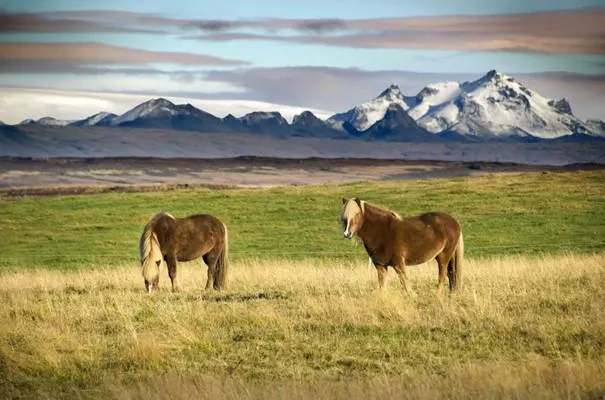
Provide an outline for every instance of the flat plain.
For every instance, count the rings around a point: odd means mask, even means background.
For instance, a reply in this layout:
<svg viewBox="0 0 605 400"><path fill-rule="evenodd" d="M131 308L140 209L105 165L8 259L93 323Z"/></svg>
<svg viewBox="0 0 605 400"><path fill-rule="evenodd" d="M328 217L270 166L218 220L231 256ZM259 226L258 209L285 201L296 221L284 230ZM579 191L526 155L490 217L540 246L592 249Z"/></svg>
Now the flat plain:
<svg viewBox="0 0 605 400"><path fill-rule="evenodd" d="M26 187L2 191L0 223L4 238L0 245L0 300L0 391L8 398L254 398L442 398L602 398L605 394L605 328L603 320L605 269L605 173L599 168L537 169L533 170L457 165L464 173L435 177L416 175L379 178L367 176L356 181L285 185L193 185L186 178L171 186L141 187L125 185L117 191L112 183L85 190L55 190ZM395 278L384 292L378 291L376 273L369 268L362 246L343 238L337 221L341 197L357 196L407 215L434 209L450 212L461 221L465 235L464 289L456 295L437 296L435 290L437 267L431 263L411 268L414 295L405 294ZM204 292L205 268L196 262L179 264L180 293L170 293L165 270L162 276L163 289L151 296L145 294L138 266L137 244L143 225L161 209L179 216L202 211L219 216L229 225L231 258L229 287L223 292Z"/></svg>

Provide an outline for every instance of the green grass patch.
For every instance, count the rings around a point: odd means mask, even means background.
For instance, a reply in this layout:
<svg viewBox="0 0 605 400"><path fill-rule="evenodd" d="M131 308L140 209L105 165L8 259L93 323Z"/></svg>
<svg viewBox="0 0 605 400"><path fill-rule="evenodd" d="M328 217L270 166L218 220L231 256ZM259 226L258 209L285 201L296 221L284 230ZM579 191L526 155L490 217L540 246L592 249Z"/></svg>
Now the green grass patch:
<svg viewBox="0 0 605 400"><path fill-rule="evenodd" d="M4 238L0 243L0 268L7 270L31 268L73 269L115 265L138 260L138 240L143 227L156 212L165 211L181 216L197 213L208 213L220 217L229 227L231 259L321 259L358 260L364 256L363 246L354 246L344 240L338 222L341 197L356 196L407 215L433 210L446 211L459 219L463 227L467 256L480 256L515 253L528 254L563 251L599 251L605 248L605 173L599 172L500 174L465 178L374 182L338 185L295 186L266 189L188 189L160 192L134 193L110 193L75 196L7 198L0 199L0 224Z"/></svg>

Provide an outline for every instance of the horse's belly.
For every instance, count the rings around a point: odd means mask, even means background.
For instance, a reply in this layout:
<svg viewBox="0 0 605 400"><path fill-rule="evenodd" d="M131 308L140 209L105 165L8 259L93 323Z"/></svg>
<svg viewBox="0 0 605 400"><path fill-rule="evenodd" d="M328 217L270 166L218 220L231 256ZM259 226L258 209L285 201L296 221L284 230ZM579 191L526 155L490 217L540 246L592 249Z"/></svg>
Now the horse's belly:
<svg viewBox="0 0 605 400"><path fill-rule="evenodd" d="M199 247L194 247L190 248L182 249L177 256L178 260L184 262L189 261L200 258L208 253L214 247L210 244L206 244Z"/></svg>
<svg viewBox="0 0 605 400"><path fill-rule="evenodd" d="M406 264L410 265L414 265L421 264L434 259L444 250L445 245L441 245L439 246L429 246L412 251L408 251L408 253L405 258Z"/></svg>

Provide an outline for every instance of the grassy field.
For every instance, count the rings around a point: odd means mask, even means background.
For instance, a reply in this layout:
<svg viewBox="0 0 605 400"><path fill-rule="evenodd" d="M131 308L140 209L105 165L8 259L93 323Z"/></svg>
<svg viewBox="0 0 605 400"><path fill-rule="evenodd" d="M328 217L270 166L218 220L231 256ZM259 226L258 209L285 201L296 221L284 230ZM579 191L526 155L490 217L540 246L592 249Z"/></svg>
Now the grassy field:
<svg viewBox="0 0 605 400"><path fill-rule="evenodd" d="M197 266L187 265L182 269L182 291L175 294L165 289L150 296L144 294L140 280L129 265L97 270L63 272L35 270L1 275L0 280L0 392L9 398L120 398L227 399L330 398L352 399L407 398L601 398L605 393L605 296L605 253L589 255L561 254L554 256L503 256L472 259L466 264L465 289L460 295L440 297L435 295L436 267L430 264L411 269L416 296L406 295L394 275L384 293L377 290L376 277L361 260L358 264L254 261L233 263L230 290L218 293L202 293L203 273Z"/></svg>
<svg viewBox="0 0 605 400"><path fill-rule="evenodd" d="M605 172L510 174L445 180L385 182L264 189L181 190L164 192L0 199L2 232L0 274L0 398L55 398L290 399L475 398L603 398L605 394L605 241ZM438 297L435 292L437 269L433 263L410 268L415 295L406 295L395 278L385 292L378 292L375 272L368 269L363 248L343 239L337 220L341 197L358 196L408 215L434 209L450 212L463 222L467 260L462 293ZM164 289L146 296L138 267L137 244L143 225L160 209L178 216L202 211L219 216L229 225L232 257L228 291L203 293L206 271L195 262L180 264L181 293L169 293L165 271L161 277Z"/></svg>
<svg viewBox="0 0 605 400"><path fill-rule="evenodd" d="M0 198L0 223L4 237L0 244L0 270L32 268L86 269L96 265L109 266L130 261L136 263L138 255L138 240L143 227L157 211L166 211L178 216L203 212L219 216L229 226L231 255L234 260L259 259L319 259L356 260L364 254L361 246L355 248L343 240L338 221L341 197L357 196L407 215L435 209L449 212L462 222L467 252L471 257L511 253L532 254L565 250L592 251L605 249L605 172L539 173L496 175L467 178L408 181L392 181L338 185L285 187L270 189L199 189L144 193L114 193L82 196L34 197L15 199Z"/></svg>

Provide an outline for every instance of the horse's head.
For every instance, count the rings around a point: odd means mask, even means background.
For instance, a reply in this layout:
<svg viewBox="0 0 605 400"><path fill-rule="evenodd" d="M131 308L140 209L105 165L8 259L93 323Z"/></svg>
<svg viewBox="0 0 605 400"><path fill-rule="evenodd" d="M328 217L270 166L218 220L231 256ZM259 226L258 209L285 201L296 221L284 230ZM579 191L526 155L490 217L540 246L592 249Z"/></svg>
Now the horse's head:
<svg viewBox="0 0 605 400"><path fill-rule="evenodd" d="M146 228L141 238L140 245L140 259L145 286L146 291L149 293L158 286L160 267L163 257L156 234L152 230Z"/></svg>
<svg viewBox="0 0 605 400"><path fill-rule="evenodd" d="M159 282L159 268L161 264L162 259L153 259L150 257L140 262L142 266L145 289L148 293L151 293L153 289L157 287Z"/></svg>
<svg viewBox="0 0 605 400"><path fill-rule="evenodd" d="M343 229L344 238L350 239L357 233L363 224L364 202L357 198L352 198L348 200L343 198L340 217L340 221Z"/></svg>

